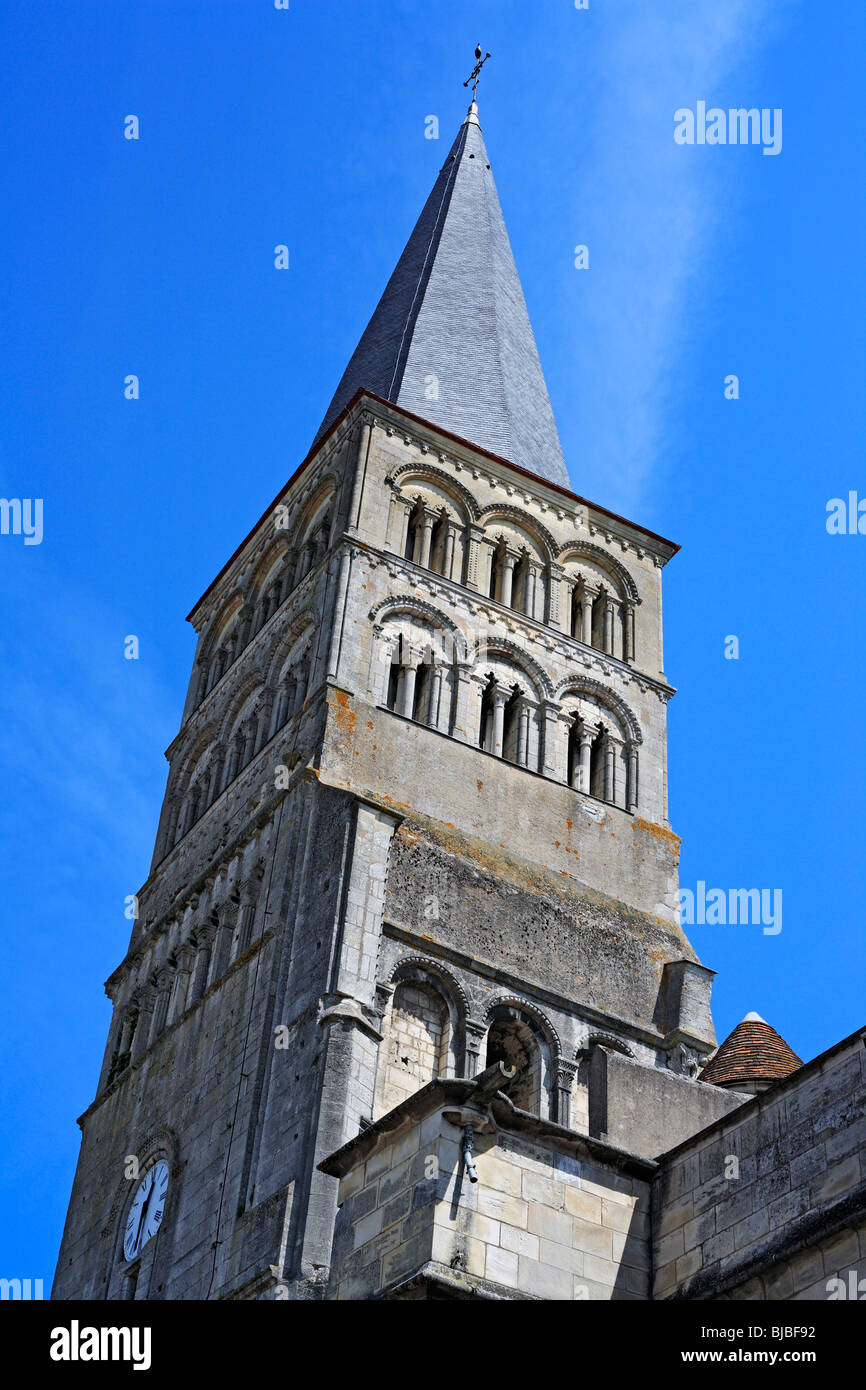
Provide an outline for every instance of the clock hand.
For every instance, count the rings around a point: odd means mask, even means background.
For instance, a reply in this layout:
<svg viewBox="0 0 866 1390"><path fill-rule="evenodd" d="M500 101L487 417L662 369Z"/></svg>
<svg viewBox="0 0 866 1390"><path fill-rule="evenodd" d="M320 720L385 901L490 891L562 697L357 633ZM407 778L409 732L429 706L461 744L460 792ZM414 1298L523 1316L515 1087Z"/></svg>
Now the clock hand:
<svg viewBox="0 0 866 1390"><path fill-rule="evenodd" d="M133 1251L133 1255L138 1253L140 1237L144 1226L144 1220L153 1186L152 1177L151 1179L151 1185L146 1197L142 1203L136 1235L135 1245Z"/></svg>
<svg viewBox="0 0 866 1390"><path fill-rule="evenodd" d="M143 1220L143 1231L146 1231L149 1217L151 1204L156 1188L155 1180L151 1182L151 1186L146 1200L145 1209Z"/></svg>

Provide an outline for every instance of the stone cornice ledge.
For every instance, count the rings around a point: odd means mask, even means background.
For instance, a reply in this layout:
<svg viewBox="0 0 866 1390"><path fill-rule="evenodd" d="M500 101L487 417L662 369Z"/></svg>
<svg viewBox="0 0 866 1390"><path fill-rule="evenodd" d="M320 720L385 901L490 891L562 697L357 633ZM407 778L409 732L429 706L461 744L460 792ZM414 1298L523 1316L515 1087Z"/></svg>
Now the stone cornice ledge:
<svg viewBox="0 0 866 1390"><path fill-rule="evenodd" d="M408 1122L417 1121L441 1107L452 1108L478 1100L489 1077L483 1072L477 1079L459 1078L440 1079L429 1083L388 1112L320 1162L316 1167L330 1176L340 1177L368 1156L381 1138ZM658 1169L656 1162L615 1146L568 1129L556 1123L517 1109L503 1092L497 1092L491 1099L482 1101L489 1109L498 1132L526 1134L536 1140L547 1141L572 1152L576 1157L589 1159L649 1181Z"/></svg>
<svg viewBox="0 0 866 1390"><path fill-rule="evenodd" d="M373 1297L372 1301L412 1299L416 1293L423 1297L425 1289L432 1289L433 1299L482 1299L492 1301L545 1301L538 1296L504 1286L495 1282L445 1265L436 1261L428 1261L409 1276L405 1276L387 1286Z"/></svg>

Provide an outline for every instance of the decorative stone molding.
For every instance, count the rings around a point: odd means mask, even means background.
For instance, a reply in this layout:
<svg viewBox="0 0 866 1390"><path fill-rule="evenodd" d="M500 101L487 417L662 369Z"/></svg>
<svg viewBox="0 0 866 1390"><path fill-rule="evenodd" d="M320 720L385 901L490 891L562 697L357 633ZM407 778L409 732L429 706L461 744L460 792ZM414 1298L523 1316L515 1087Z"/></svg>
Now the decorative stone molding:
<svg viewBox="0 0 866 1390"><path fill-rule="evenodd" d="M465 659L467 648L466 638L457 624L449 617L434 605L407 594L390 596L382 600L371 609L368 616L374 624L374 630L381 630L382 621L401 612L415 613L420 617L428 619L436 626L446 629L458 639L456 654L458 659Z"/></svg>
<svg viewBox="0 0 866 1390"><path fill-rule="evenodd" d="M451 490L458 494L466 507L469 521L476 521L480 510L477 500L469 489L451 474L426 461L408 463L401 465L389 473L385 480L387 485L393 489L397 494L402 496L400 485L401 478L417 476L421 479L427 477L432 481L442 486L446 491Z"/></svg>
<svg viewBox="0 0 866 1390"><path fill-rule="evenodd" d="M607 686L600 682L588 677L570 675L559 681L555 689L554 698L560 701L572 692L578 696L582 694L590 694L597 698L601 704L606 704L624 722L631 740L636 744L642 743L643 738L638 719L624 700Z"/></svg>
<svg viewBox="0 0 866 1390"><path fill-rule="evenodd" d="M415 979L432 976L451 997L451 1002L455 1004L461 1025L465 1028L470 1009L469 1003L463 988L455 976L436 959L417 954L400 957L395 963L388 977L386 984L394 989L404 978Z"/></svg>
<svg viewBox="0 0 866 1390"><path fill-rule="evenodd" d="M486 1027L490 1028L496 1010L503 1007L514 1009L532 1019L544 1037L550 1049L551 1074L555 1074L562 1058L562 1048L560 1038L554 1026L543 1012L533 1004L518 995L512 994L501 994L490 1000L485 1011Z"/></svg>
<svg viewBox="0 0 866 1390"><path fill-rule="evenodd" d="M559 545L546 525L531 514L507 503L489 503L478 510L478 521L483 525L496 514L513 521L521 529L531 532L536 531L539 539L547 550L546 560L548 564L556 562L559 549Z"/></svg>
<svg viewBox="0 0 866 1390"><path fill-rule="evenodd" d="M496 652L501 652L512 660L517 666L525 668L528 674L532 674L540 685L543 695L550 699L554 698L554 684L543 668L523 647L509 639L494 636L484 640L483 644L477 643L469 653L469 660L475 665L482 661L482 654L494 656Z"/></svg>
<svg viewBox="0 0 866 1390"><path fill-rule="evenodd" d="M579 1061L586 1057L593 1047L602 1046L634 1059L635 1053L631 1047L614 1034L594 1032L588 1037L586 1047L577 1049L574 1055Z"/></svg>
<svg viewBox="0 0 866 1390"><path fill-rule="evenodd" d="M622 584L625 591L625 597L637 605L642 602L634 579L622 562L602 547L587 541L570 541L564 546L558 549L555 557L562 566L571 558L579 561L581 557L598 562L602 569L606 566L612 569Z"/></svg>

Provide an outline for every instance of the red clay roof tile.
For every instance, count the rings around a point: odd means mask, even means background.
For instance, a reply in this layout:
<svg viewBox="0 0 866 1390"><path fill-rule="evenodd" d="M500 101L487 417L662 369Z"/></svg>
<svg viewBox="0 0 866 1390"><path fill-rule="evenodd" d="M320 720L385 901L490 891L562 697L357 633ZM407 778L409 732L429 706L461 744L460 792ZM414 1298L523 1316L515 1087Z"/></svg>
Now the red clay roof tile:
<svg viewBox="0 0 866 1390"><path fill-rule="evenodd" d="M755 1081L772 1081L785 1078L804 1064L775 1030L756 1015L750 1015L741 1022L721 1045L701 1073L700 1079L714 1085L734 1085L738 1082Z"/></svg>

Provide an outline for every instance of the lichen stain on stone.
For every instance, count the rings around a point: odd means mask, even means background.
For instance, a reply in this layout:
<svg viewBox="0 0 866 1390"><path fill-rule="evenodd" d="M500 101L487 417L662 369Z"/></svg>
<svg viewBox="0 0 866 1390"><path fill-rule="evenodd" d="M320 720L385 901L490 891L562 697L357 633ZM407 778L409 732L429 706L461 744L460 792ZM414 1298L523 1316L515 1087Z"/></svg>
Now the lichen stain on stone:
<svg viewBox="0 0 866 1390"><path fill-rule="evenodd" d="M400 802L387 795L382 795L381 799L383 803L403 809L410 812L412 809L410 803Z"/></svg>
<svg viewBox="0 0 866 1390"><path fill-rule="evenodd" d="M633 826L634 830L639 828L641 832L650 836L663 846L672 854L678 857L681 844L681 839L672 832L659 824L636 817Z"/></svg>
<svg viewBox="0 0 866 1390"><path fill-rule="evenodd" d="M337 690L334 694L334 699L329 698L328 702L333 716L334 723L338 731L349 738L354 738L356 728L357 716L350 706L350 698L347 692Z"/></svg>

